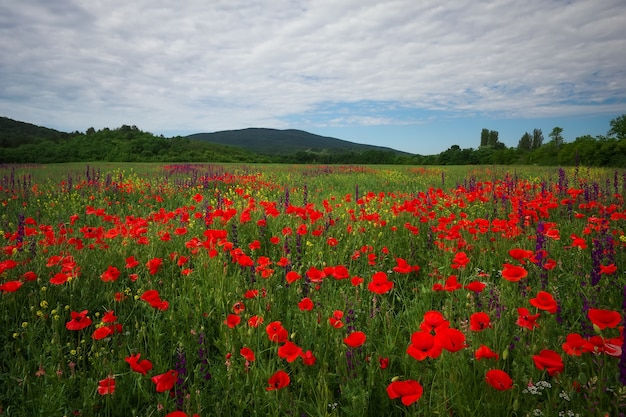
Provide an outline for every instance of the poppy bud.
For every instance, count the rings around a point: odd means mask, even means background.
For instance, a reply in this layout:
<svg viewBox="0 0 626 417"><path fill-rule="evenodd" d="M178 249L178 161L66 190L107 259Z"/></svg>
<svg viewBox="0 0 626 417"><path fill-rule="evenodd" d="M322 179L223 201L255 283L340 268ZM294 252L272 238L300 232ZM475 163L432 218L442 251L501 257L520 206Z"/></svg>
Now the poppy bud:
<svg viewBox="0 0 626 417"><path fill-rule="evenodd" d="M508 348L504 350L501 356L503 360L506 360L507 359L509 355L509 351Z"/></svg>
<svg viewBox="0 0 626 417"><path fill-rule="evenodd" d="M393 377L391 381L394 382L398 381L400 378L400 376L396 376L394 377Z"/></svg>

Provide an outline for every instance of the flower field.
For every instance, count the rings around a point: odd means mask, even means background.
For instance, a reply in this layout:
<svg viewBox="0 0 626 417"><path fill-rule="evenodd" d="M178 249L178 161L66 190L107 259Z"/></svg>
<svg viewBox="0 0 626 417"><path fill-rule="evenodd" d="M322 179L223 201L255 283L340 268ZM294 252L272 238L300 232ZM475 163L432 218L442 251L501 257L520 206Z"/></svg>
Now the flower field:
<svg viewBox="0 0 626 417"><path fill-rule="evenodd" d="M98 165L0 166L0 415L15 416L382 416L624 416L626 408L626 347L623 340L626 309L626 172L583 168L292 166L182 164Z"/></svg>

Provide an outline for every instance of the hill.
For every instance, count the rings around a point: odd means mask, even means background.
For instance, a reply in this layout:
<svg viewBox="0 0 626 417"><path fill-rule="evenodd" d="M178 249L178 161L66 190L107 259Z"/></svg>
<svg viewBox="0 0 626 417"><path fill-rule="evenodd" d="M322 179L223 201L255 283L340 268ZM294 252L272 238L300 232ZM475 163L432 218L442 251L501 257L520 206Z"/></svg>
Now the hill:
<svg viewBox="0 0 626 417"><path fill-rule="evenodd" d="M44 140L57 140L68 135L65 133L52 129L14 120L6 117L0 117L0 148L11 148L30 143L35 143Z"/></svg>
<svg viewBox="0 0 626 417"><path fill-rule="evenodd" d="M337 152L354 152L359 153L367 151L392 152L400 156L406 156L411 155L391 148L356 143L335 138L316 135L308 132L292 129L282 130L263 128L246 128L248 129L221 131L212 133L200 133L187 136L188 139L205 141L217 144L240 147L255 153L269 155L286 155L301 152L323 154Z"/></svg>

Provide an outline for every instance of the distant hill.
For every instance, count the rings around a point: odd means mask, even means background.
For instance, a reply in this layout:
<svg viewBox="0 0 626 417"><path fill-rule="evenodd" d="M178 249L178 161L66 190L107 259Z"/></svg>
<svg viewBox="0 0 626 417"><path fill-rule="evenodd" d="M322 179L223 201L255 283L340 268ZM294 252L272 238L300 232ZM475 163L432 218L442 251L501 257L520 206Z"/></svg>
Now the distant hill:
<svg viewBox="0 0 626 417"><path fill-rule="evenodd" d="M67 136L67 133L62 132L52 129L14 120L6 117L0 117L0 148L11 148L30 143L35 143L42 140L57 140Z"/></svg>
<svg viewBox="0 0 626 417"><path fill-rule="evenodd" d="M356 143L330 137L321 136L295 129L282 130L263 128L246 128L248 129L222 131L211 133L200 133L187 136L188 139L206 141L212 143L240 147L246 150L260 154L271 155L281 155L294 154L300 152L310 152L318 154L331 153L339 151L344 152L354 152L375 151L392 152L398 155L411 155L391 148Z"/></svg>

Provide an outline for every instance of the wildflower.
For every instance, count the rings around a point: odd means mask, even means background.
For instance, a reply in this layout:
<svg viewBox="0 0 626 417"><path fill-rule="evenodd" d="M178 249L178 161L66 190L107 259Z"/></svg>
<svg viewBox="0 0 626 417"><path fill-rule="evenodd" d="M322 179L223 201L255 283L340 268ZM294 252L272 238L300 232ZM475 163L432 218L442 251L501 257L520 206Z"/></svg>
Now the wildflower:
<svg viewBox="0 0 626 417"><path fill-rule="evenodd" d="M286 274L285 278L288 284L293 284L293 283L301 278L300 274L294 271L290 271Z"/></svg>
<svg viewBox="0 0 626 417"><path fill-rule="evenodd" d="M111 378L112 377L108 377L104 379L99 381L97 391L100 395L109 395L114 393L115 389L115 379Z"/></svg>
<svg viewBox="0 0 626 417"><path fill-rule="evenodd" d="M547 311L552 314L556 313L558 309L558 305L551 294L545 291L539 291L536 298L530 299L530 304L536 307L541 310Z"/></svg>
<svg viewBox="0 0 626 417"><path fill-rule="evenodd" d="M502 277L507 280L512 282L516 282L527 276L528 274L527 270L523 267L505 263L502 272Z"/></svg>
<svg viewBox="0 0 626 417"><path fill-rule="evenodd" d="M541 370L547 370L550 376L556 375L560 373L564 370L564 365L561 356L556 352L552 350L546 349L542 349L539 355L533 355L533 360L536 367Z"/></svg>
<svg viewBox="0 0 626 417"><path fill-rule="evenodd" d="M451 267L454 269L460 269L464 268L468 264L470 260L465 252L457 252L453 258Z"/></svg>
<svg viewBox="0 0 626 417"><path fill-rule="evenodd" d="M22 285L22 281L13 280L15 281L10 281L6 282L1 285L0 286L0 291L9 292L14 292L18 290Z"/></svg>
<svg viewBox="0 0 626 417"><path fill-rule="evenodd" d="M240 353L246 360L250 362L254 362L256 358L253 350L247 347L244 347L240 349Z"/></svg>
<svg viewBox="0 0 626 417"><path fill-rule="evenodd" d="M295 361L302 353L302 349L294 343L290 341L286 341L283 345L278 348L278 357L286 359L290 363Z"/></svg>
<svg viewBox="0 0 626 417"><path fill-rule="evenodd" d="M449 321L445 320L445 319L442 313L438 311L427 311L424 315L423 321L420 325L420 329L427 332L436 331L438 328L449 327Z"/></svg>
<svg viewBox="0 0 626 417"><path fill-rule="evenodd" d="M259 326L259 325L263 323L263 318L259 316L255 315L253 316L251 316L248 320L248 325L251 327L255 328Z"/></svg>
<svg viewBox="0 0 626 417"><path fill-rule="evenodd" d="M470 315L470 330L475 331L481 331L485 329L490 328L491 326L490 318L488 314L483 312L478 312Z"/></svg>
<svg viewBox="0 0 626 417"><path fill-rule="evenodd" d="M79 313L71 311L71 320L66 323L66 328L69 330L75 331L84 329L92 324L92 320L87 316L89 310L84 310Z"/></svg>
<svg viewBox="0 0 626 417"><path fill-rule="evenodd" d="M288 337L288 332L282 325L281 321L274 321L267 325L266 332L270 341L277 343L281 343L286 341Z"/></svg>
<svg viewBox="0 0 626 417"><path fill-rule="evenodd" d="M281 389L288 386L290 383L290 377L285 371L279 370L271 376L268 380L268 386L265 390L269 391Z"/></svg>
<svg viewBox="0 0 626 417"><path fill-rule="evenodd" d="M411 341L407 349L407 353L415 359L421 361L428 357L433 359L438 358L442 351L442 347L436 343L434 335L426 331L417 331L412 334Z"/></svg>
<svg viewBox="0 0 626 417"><path fill-rule="evenodd" d="M56 285L60 285L64 284L68 281L69 277L70 276L66 273L58 272L48 281L52 284Z"/></svg>
<svg viewBox="0 0 626 417"><path fill-rule="evenodd" d="M169 304L166 300L161 300L159 293L155 290L147 290L142 294L141 299L147 302L154 308L156 308L161 311L165 311L169 308Z"/></svg>
<svg viewBox="0 0 626 417"><path fill-rule="evenodd" d="M225 320L224 319L224 324L226 324L231 329L235 327L240 323L241 319L242 318L238 315L234 314L229 314Z"/></svg>
<svg viewBox="0 0 626 417"><path fill-rule="evenodd" d="M232 308L234 314L239 315L244 311L245 311L245 306L243 302L239 301L235 303Z"/></svg>
<svg viewBox="0 0 626 417"><path fill-rule="evenodd" d="M593 349L589 341L581 336L580 334L574 333L567 334L566 341L562 344L562 348L565 353L571 356L580 356L584 352L589 352Z"/></svg>
<svg viewBox="0 0 626 417"><path fill-rule="evenodd" d="M137 354L126 357L125 360L130 366L133 371L146 375L152 368L152 363L146 359L139 361L141 354L137 352Z"/></svg>
<svg viewBox="0 0 626 417"><path fill-rule="evenodd" d="M114 266L109 266L106 271L102 273L100 277L102 281L107 282L111 282L116 281L119 277L120 273L119 269Z"/></svg>
<svg viewBox="0 0 626 417"><path fill-rule="evenodd" d="M519 326L527 328L530 330L540 326L535 322L540 316L540 314L531 315L528 309L522 307L517 309L518 313L518 318L516 322Z"/></svg>
<svg viewBox="0 0 626 417"><path fill-rule="evenodd" d="M313 301L308 297L304 297L298 304L299 309L302 311L309 311L313 309L314 305Z"/></svg>
<svg viewBox="0 0 626 417"><path fill-rule="evenodd" d="M146 263L146 267L148 268L150 275L152 275L156 274L159 270L163 262L164 261L160 258L153 258Z"/></svg>
<svg viewBox="0 0 626 417"><path fill-rule="evenodd" d="M379 357L379 363L380 369L385 369L388 367L389 363L389 358L387 357L381 357L383 356Z"/></svg>
<svg viewBox="0 0 626 417"><path fill-rule="evenodd" d="M356 348L361 346L365 343L366 339L366 335L363 332L357 331L351 333L343 340L345 344L353 348Z"/></svg>
<svg viewBox="0 0 626 417"><path fill-rule="evenodd" d="M455 352L460 350L466 347L465 340L465 336L462 332L458 330L453 328L446 327L438 330L435 335L435 343L450 352Z"/></svg>
<svg viewBox="0 0 626 417"><path fill-rule="evenodd" d="M486 359L490 359L495 358L493 359L497 360L499 359L499 355L495 352L485 345L482 345L474 352L474 356L476 360Z"/></svg>
<svg viewBox="0 0 626 417"><path fill-rule="evenodd" d="M504 371L497 369L488 370L485 378L487 383L497 390L502 391L510 389L513 387L513 382L510 376Z"/></svg>
<svg viewBox="0 0 626 417"><path fill-rule="evenodd" d="M152 377L151 381L155 384L157 392L164 392L172 389L177 381L178 376L178 372L174 370L170 370L165 373Z"/></svg>
<svg viewBox="0 0 626 417"><path fill-rule="evenodd" d="M394 284L392 281L388 281L386 273L382 272L376 272L372 277L372 281L368 285L368 290L374 293L379 294L384 294L388 292L393 288Z"/></svg>
<svg viewBox="0 0 626 417"><path fill-rule="evenodd" d="M615 328L621 321L621 316L619 312L611 310L599 309L590 308L587 314L589 319L598 329L602 330L606 328Z"/></svg>
<svg viewBox="0 0 626 417"><path fill-rule="evenodd" d="M344 313L340 310L336 310L333 312L333 316L329 317L328 321L331 326L335 328L340 328L344 326L344 324L342 320Z"/></svg>
<svg viewBox="0 0 626 417"><path fill-rule="evenodd" d="M316 358L311 351L312 350L307 350L306 352L302 352L300 355L301 359L302 357L303 364L307 366L311 366L315 364L316 360Z"/></svg>
<svg viewBox="0 0 626 417"><path fill-rule="evenodd" d="M613 263L608 265L604 265L600 264L599 266L601 275L602 274L613 274L617 271L617 267Z"/></svg>
<svg viewBox="0 0 626 417"><path fill-rule="evenodd" d="M423 393L423 388L416 380L407 380L403 381L392 381L387 387L387 392L390 399L400 398L403 405L408 406L419 400Z"/></svg>

